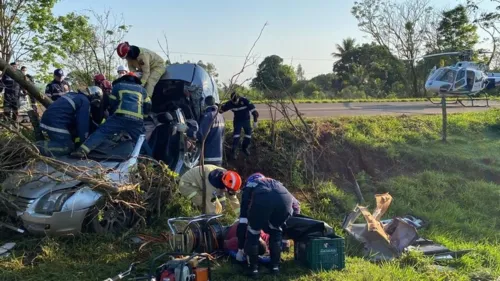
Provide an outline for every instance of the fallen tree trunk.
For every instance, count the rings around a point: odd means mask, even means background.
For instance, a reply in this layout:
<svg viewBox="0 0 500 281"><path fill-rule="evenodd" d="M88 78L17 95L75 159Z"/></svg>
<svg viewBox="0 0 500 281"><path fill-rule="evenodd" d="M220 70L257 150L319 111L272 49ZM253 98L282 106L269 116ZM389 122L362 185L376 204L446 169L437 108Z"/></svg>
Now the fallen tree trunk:
<svg viewBox="0 0 500 281"><path fill-rule="evenodd" d="M46 108L52 103L51 99L40 92L34 84L29 81L25 80L24 75L19 71L14 71L12 68L4 59L0 58L0 69L4 70L4 74L6 74L19 84L22 88L26 89L29 95L34 98L39 102Z"/></svg>

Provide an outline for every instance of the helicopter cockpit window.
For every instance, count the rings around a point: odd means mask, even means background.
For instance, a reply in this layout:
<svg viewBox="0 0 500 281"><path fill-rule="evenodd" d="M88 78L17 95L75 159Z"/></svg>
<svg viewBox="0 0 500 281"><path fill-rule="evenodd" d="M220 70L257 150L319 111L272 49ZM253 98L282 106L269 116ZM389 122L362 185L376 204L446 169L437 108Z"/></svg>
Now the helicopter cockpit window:
<svg viewBox="0 0 500 281"><path fill-rule="evenodd" d="M456 81L454 87L455 89L463 87L466 85L466 81L465 77L466 75L466 71L464 69L460 69L458 72L456 79Z"/></svg>
<svg viewBox="0 0 500 281"><path fill-rule="evenodd" d="M443 82L454 83L456 75L457 75L457 71L453 69L449 68L447 68L437 69L433 76L434 79L432 80Z"/></svg>

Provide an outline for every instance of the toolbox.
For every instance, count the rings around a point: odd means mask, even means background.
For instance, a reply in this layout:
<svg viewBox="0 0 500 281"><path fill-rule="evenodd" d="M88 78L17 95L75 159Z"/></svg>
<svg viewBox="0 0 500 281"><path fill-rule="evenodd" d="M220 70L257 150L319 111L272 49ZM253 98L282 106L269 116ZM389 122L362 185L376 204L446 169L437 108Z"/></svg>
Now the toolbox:
<svg viewBox="0 0 500 281"><path fill-rule="evenodd" d="M299 241L294 241L294 259L311 270L342 270L345 266L345 243L344 238L334 235L327 237L314 237Z"/></svg>

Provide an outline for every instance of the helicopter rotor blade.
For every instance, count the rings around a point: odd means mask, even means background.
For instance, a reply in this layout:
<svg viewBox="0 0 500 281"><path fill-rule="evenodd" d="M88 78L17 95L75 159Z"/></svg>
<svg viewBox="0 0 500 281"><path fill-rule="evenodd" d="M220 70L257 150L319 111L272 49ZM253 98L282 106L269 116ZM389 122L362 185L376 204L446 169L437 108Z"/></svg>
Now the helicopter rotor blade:
<svg viewBox="0 0 500 281"><path fill-rule="evenodd" d="M433 54L422 56L423 59L427 58L439 56L455 55L459 55L462 53L460 52L444 52L446 53L441 53Z"/></svg>

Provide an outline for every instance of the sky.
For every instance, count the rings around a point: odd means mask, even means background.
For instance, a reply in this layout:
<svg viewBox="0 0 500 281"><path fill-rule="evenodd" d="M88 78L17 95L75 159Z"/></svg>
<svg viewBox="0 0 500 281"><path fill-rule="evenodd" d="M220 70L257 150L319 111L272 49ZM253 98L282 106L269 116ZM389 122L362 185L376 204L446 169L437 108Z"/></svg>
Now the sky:
<svg viewBox="0 0 500 281"><path fill-rule="evenodd" d="M61 15L71 12L84 12L89 9L99 12L110 8L112 13L124 19L124 23L132 26L125 38L130 44L151 49L166 58L158 44L158 40L164 44L163 34L167 34L171 61L188 61L195 62L200 60L214 63L219 74L219 81L226 82L242 68L245 58L264 24L269 23L252 52L258 59L255 65L248 67L242 75L239 81L254 77L259 61L266 56L276 54L283 58L285 63L295 66L301 63L307 78L332 71L333 59L330 54L335 51L335 45L341 43L345 37L355 37L359 43L371 41L357 28L357 21L350 12L355 0L211 0L187 0L183 1L163 0L77 0L61 0L54 8L54 14ZM436 8L452 7L462 1L446 0L430 0Z"/></svg>

